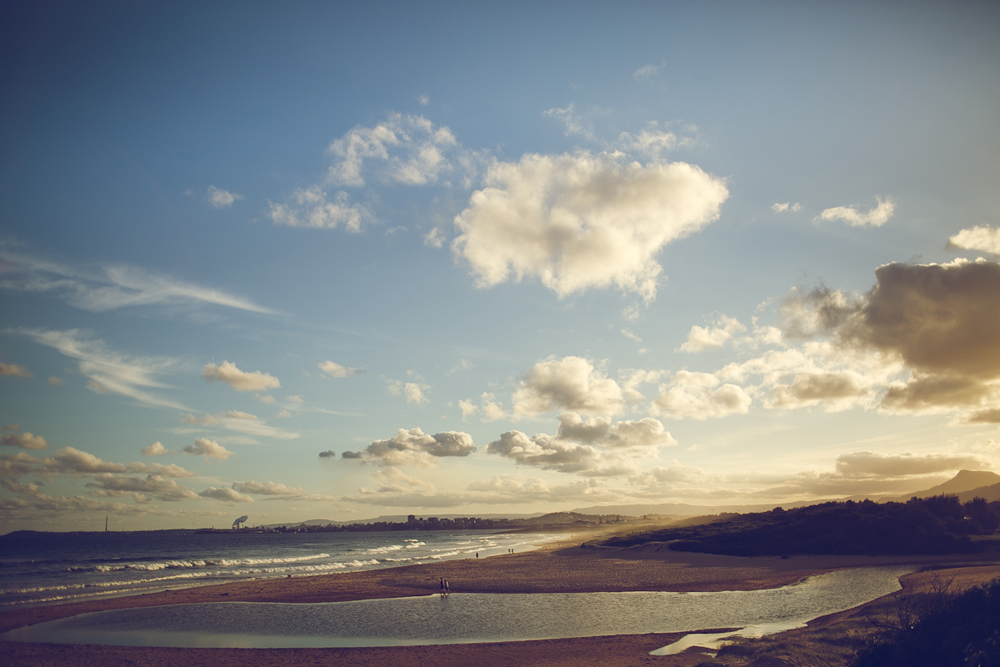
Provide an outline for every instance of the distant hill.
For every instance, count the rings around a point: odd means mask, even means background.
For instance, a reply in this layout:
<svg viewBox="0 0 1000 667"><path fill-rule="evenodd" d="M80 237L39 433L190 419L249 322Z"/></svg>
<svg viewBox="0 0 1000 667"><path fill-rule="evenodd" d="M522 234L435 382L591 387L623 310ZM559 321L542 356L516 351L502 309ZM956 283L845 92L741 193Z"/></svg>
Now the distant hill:
<svg viewBox="0 0 1000 667"><path fill-rule="evenodd" d="M924 498L940 495L958 495L963 502L972 499L975 495L964 498L965 494L978 490L984 487L992 487L1000 484L1000 475L989 471L977 471L961 470L951 479L943 483L925 490L893 497L880 498L878 502L904 502L913 497ZM994 497L987 497L981 494L977 494L989 501L1000 499L1000 490L994 492Z"/></svg>
<svg viewBox="0 0 1000 667"><path fill-rule="evenodd" d="M575 512L556 512L523 520L530 525L557 525L579 523L598 524L602 519L605 520L616 518L627 519L634 518L620 514L606 514L602 516L591 514L586 514Z"/></svg>
<svg viewBox="0 0 1000 667"><path fill-rule="evenodd" d="M678 517L684 517L726 513L750 513L768 511L774 508L776 504L734 505L706 506L676 503L665 503L661 504L645 504L594 506L575 509L571 512L589 515L617 515L639 517L647 515L662 515ZM823 502L823 500L804 502L784 503L780 505L786 509L800 507Z"/></svg>
<svg viewBox="0 0 1000 667"><path fill-rule="evenodd" d="M990 502L1000 501L1000 483L980 487L974 490L962 492L957 494L960 501L964 503L974 498L978 497Z"/></svg>

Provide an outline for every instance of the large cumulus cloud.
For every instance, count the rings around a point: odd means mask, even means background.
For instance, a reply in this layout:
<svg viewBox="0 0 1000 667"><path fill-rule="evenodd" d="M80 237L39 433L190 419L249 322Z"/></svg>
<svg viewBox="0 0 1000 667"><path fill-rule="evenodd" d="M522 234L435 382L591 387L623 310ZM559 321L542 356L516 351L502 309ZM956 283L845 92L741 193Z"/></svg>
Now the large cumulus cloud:
<svg viewBox="0 0 1000 667"><path fill-rule="evenodd" d="M623 159L621 154L595 154L580 152L555 156L526 154L517 162L494 162L485 177L486 186L472 195L467 208L454 219L460 234L451 244L455 256L467 262L480 287L490 287L512 279L536 278L561 297L593 287L617 286L624 291L639 294L648 302L655 298L661 267L655 257L666 244L695 232L719 217L719 208L729 195L724 182L687 163L641 163Z"/></svg>
<svg viewBox="0 0 1000 667"><path fill-rule="evenodd" d="M1000 400L1000 292L1000 264L982 259L975 261L960 260L947 264L914 265L894 263L876 269L876 285L862 298L823 288L807 295L797 294L786 303L791 333L800 335L831 334L842 347L873 351L908 368L908 379L891 383L881 400L883 410L922 412L965 410L970 421L989 421Z"/></svg>
<svg viewBox="0 0 1000 667"><path fill-rule="evenodd" d="M512 398L514 413L518 415L530 415L543 413L558 409L578 411L587 413L616 414L623 408L622 390L616 381L607 377L585 358L574 356L568 356L560 359L551 358L537 363L526 374Z"/></svg>

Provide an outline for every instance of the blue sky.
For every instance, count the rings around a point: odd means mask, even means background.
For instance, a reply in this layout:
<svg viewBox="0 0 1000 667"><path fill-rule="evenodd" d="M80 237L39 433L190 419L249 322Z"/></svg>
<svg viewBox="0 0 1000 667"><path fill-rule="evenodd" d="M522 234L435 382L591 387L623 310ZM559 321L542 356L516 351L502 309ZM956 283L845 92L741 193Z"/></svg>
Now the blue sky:
<svg viewBox="0 0 1000 667"><path fill-rule="evenodd" d="M765 503L902 493L930 486L965 468L995 469L1000 461L1000 263L997 112L1000 107L1000 13L992 3L503 3L292 3L7 3L2 10L0 140L0 406L3 530L98 528L104 515L128 529L225 525L242 513L261 523L403 514L529 512L623 503Z"/></svg>

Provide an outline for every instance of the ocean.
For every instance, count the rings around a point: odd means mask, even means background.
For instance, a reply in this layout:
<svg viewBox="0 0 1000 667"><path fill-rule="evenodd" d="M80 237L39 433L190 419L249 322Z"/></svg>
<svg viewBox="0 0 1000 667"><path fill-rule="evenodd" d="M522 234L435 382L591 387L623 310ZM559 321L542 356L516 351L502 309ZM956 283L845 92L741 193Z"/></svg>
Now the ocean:
<svg viewBox="0 0 1000 667"><path fill-rule="evenodd" d="M501 533L484 530L454 531L406 531L339 533L256 533L171 530L142 532L16 533L0 536L0 609L89 599L235 581L363 570L465 558L486 557L513 550L520 553L561 536L548 534Z"/></svg>

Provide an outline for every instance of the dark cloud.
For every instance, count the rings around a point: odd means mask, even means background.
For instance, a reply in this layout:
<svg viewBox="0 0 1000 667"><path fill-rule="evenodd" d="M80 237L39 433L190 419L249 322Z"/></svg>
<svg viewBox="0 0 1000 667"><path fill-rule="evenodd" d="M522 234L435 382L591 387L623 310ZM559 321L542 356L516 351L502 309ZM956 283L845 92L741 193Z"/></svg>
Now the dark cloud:
<svg viewBox="0 0 1000 667"><path fill-rule="evenodd" d="M996 409L989 409L976 412L969 416L967 420L970 423L1000 423L1000 408Z"/></svg>
<svg viewBox="0 0 1000 667"><path fill-rule="evenodd" d="M779 407L795 407L815 401L834 400L862 396L868 393L868 389L861 385L861 380L857 373L847 372L840 373L807 373L796 375L791 384L776 387L774 393L774 406Z"/></svg>
<svg viewBox="0 0 1000 667"><path fill-rule="evenodd" d="M347 451L342 452L342 458L347 459L361 459L363 456L361 452Z"/></svg>
<svg viewBox="0 0 1000 667"><path fill-rule="evenodd" d="M1000 378L1000 263L979 260L975 262L961 261L945 265L920 265L888 264L876 270L877 284L870 293L862 314L863 327L852 334L884 352L897 355L910 367L927 373L959 375L982 380Z"/></svg>
<svg viewBox="0 0 1000 667"><path fill-rule="evenodd" d="M335 458L337 453L332 450L328 450L319 453L319 458Z"/></svg>
<svg viewBox="0 0 1000 667"><path fill-rule="evenodd" d="M947 264L914 265L893 263L876 269L876 285L862 299L822 287L806 294L796 289L781 306L784 334L791 336L831 335L841 345L856 349L879 351L889 360L901 362L912 373L908 382L891 385L880 402L883 409L898 411L929 411L945 409L992 410L1000 390L1000 264L982 259L974 261L960 260ZM816 384L812 390L822 392L823 388ZM842 391L852 390L846 383Z"/></svg>

